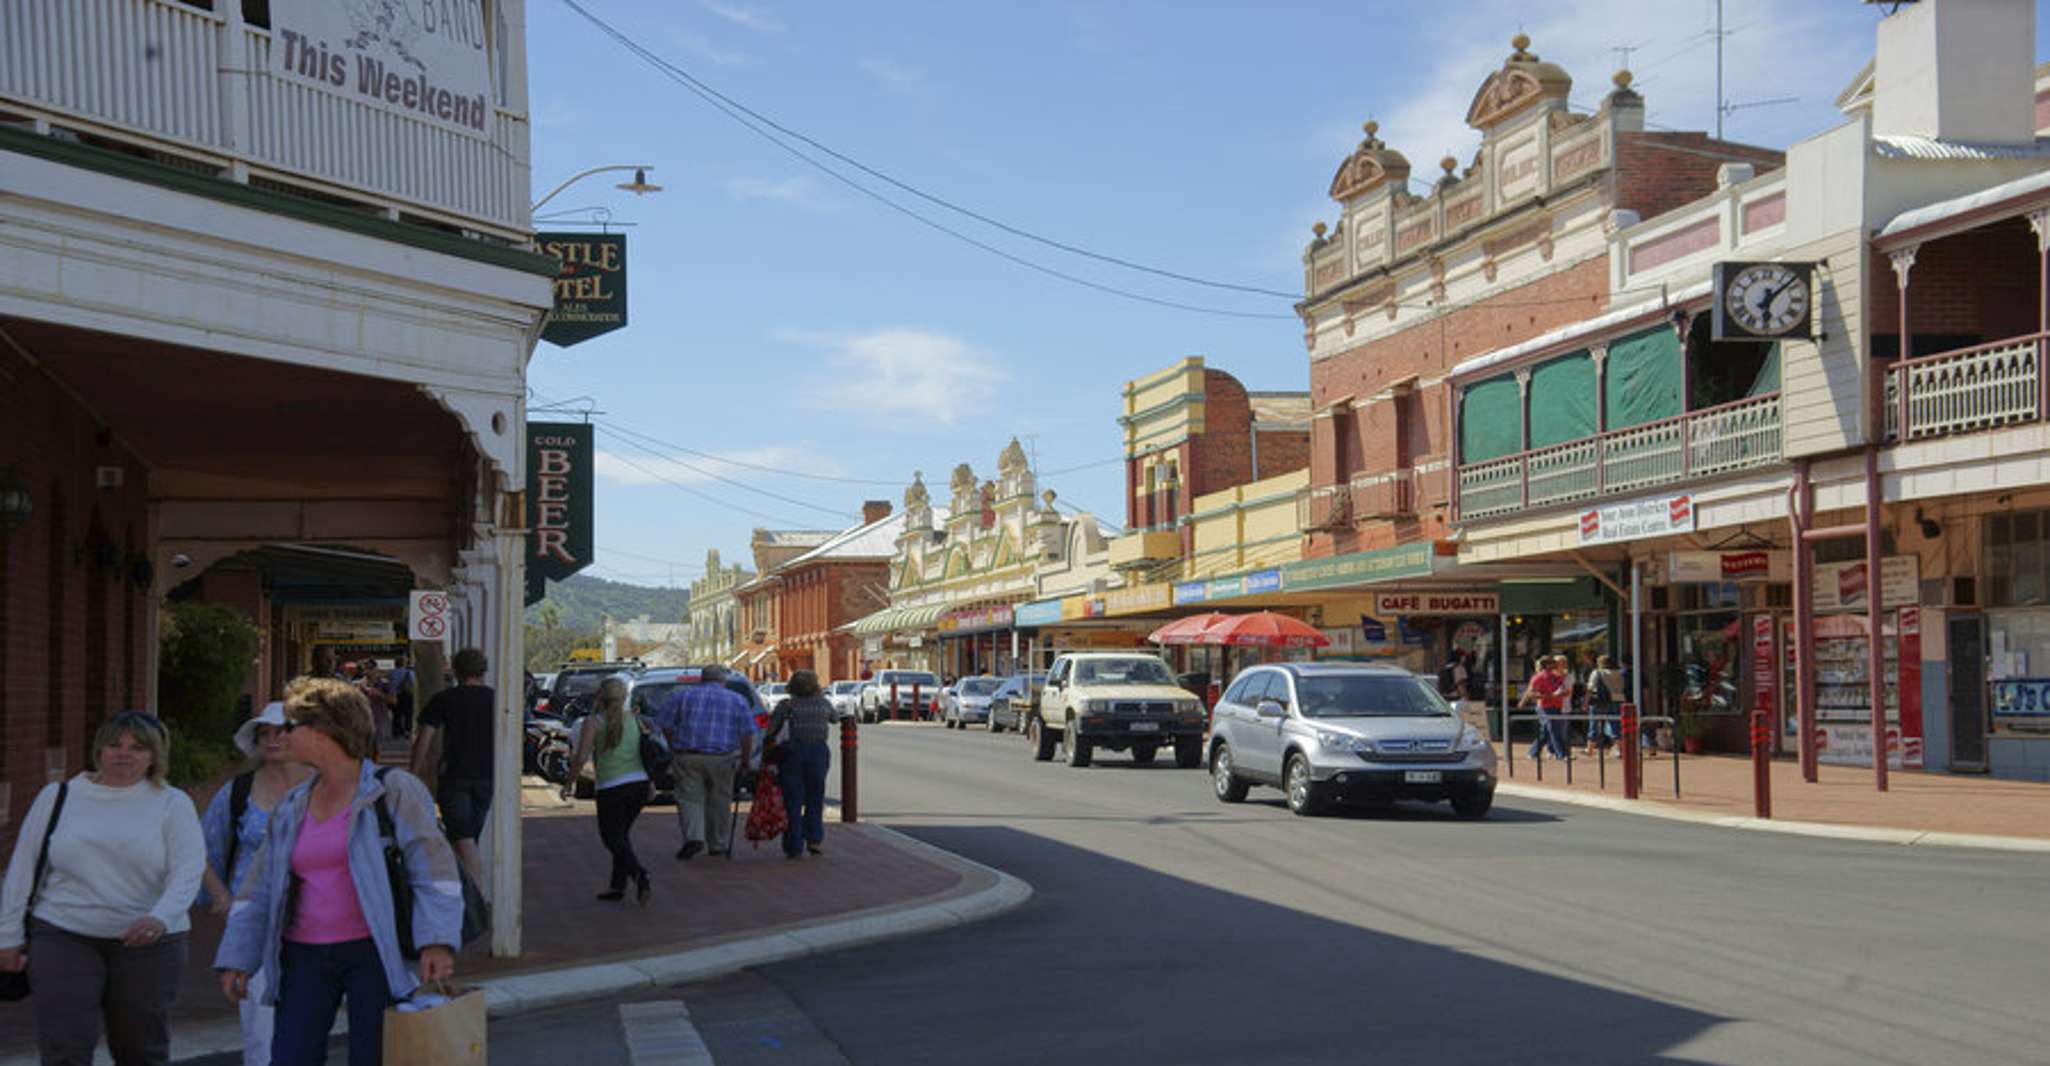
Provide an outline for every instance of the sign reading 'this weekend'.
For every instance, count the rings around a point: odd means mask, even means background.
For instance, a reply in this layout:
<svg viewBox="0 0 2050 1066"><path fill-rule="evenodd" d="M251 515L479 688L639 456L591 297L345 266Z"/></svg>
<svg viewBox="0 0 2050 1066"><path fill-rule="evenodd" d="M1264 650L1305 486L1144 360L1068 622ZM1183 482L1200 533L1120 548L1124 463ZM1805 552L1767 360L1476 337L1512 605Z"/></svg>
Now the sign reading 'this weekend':
<svg viewBox="0 0 2050 1066"><path fill-rule="evenodd" d="M486 136L492 94L486 9L483 0L270 0L271 33L271 73L287 82L308 86L474 136Z"/></svg>

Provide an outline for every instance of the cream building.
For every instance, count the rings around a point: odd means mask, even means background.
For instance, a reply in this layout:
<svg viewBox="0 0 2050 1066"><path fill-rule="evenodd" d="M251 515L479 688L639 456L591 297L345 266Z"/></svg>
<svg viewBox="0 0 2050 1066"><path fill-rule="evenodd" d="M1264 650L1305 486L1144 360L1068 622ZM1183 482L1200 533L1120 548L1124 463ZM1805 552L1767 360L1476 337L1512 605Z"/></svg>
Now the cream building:
<svg viewBox="0 0 2050 1066"><path fill-rule="evenodd" d="M707 551L704 577L690 584L691 594L685 620L687 627L686 653L689 664L725 664L734 656L740 645L740 605L737 593L739 588L754 579L755 575L740 564L723 565L717 548Z"/></svg>

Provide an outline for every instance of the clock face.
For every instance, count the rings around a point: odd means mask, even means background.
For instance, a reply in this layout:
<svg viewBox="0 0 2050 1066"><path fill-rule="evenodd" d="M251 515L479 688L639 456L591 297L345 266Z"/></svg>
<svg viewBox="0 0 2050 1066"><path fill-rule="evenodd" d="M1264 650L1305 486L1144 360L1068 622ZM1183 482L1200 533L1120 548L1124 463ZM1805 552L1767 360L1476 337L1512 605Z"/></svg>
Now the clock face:
<svg viewBox="0 0 2050 1066"><path fill-rule="evenodd" d="M1807 318L1810 304L1809 284L1804 273L1783 264L1757 264L1742 269L1729 278L1725 286L1724 303L1726 314L1748 333L1760 336L1778 336L1788 333Z"/></svg>

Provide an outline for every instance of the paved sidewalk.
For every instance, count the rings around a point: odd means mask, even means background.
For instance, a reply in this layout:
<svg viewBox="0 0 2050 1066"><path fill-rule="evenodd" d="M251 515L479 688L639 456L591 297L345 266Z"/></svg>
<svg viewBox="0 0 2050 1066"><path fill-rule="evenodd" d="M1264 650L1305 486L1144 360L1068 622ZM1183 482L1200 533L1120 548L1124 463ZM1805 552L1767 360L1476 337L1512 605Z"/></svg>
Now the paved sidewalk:
<svg viewBox="0 0 2050 1066"><path fill-rule="evenodd" d="M701 855L686 863L673 858L681 839L673 806L648 807L634 827L634 846L653 874L654 892L648 907L597 901L609 868L589 802L560 806L550 789L528 788L524 823L525 953L517 959L494 959L476 949L458 958L459 981L485 985L495 1014L644 986L695 979L777 959L956 924L1002 912L1030 895L1022 883L879 826L828 821L825 855L787 862L774 841L755 847L739 831L732 859ZM187 971L174 1011L174 1061L232 1049L237 1024L210 968L221 920L196 911ZM33 998L0 1006L0 1066L34 1062Z"/></svg>
<svg viewBox="0 0 2050 1066"><path fill-rule="evenodd" d="M1785 758L1771 764L1772 821L1791 829L1812 825L1889 831L1874 839L1896 839L1900 842L1996 846L2005 841L2030 841L2022 847L2050 847L2050 784L1930 771L1889 771L1889 792L1877 792L1871 767L1821 766L1817 783L1803 782L1797 761ZM1674 797L1674 758L1670 752L1646 760L1640 801L1622 802L1622 763L1612 752L1607 761L1607 788L1600 787L1599 763L1575 749L1570 786L1562 762L1546 759L1541 782L1537 767L1519 744L1512 778L1506 761L1501 764L1503 794L1569 799L1612 797L1620 809L1637 809L1648 814L1680 814L1698 819L1753 819L1753 768L1748 757L1719 755L1679 756L1680 796Z"/></svg>

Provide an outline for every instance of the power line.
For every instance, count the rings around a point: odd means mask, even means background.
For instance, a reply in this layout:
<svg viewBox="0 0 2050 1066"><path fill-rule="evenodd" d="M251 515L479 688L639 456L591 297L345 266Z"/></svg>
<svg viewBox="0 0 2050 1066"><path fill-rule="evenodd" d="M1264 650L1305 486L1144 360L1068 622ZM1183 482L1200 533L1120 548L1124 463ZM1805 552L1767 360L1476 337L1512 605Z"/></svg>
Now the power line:
<svg viewBox="0 0 2050 1066"><path fill-rule="evenodd" d="M600 422L595 424L599 430L611 436L621 443L639 450L659 460L677 465L709 479L728 484L740 489L783 502L820 511L842 518L850 517L850 513L752 486L658 451L620 434L608 423ZM613 454L624 461L624 457Z"/></svg>
<svg viewBox="0 0 2050 1066"><path fill-rule="evenodd" d="M632 458L614 453L614 458L632 468L640 471L648 476L713 504L790 527L802 527L804 523L748 508L697 489L635 462Z"/></svg>
<svg viewBox="0 0 2050 1066"><path fill-rule="evenodd" d="M662 440L616 423L607 423L606 428L619 435L638 439L652 445L728 465L783 476L823 482L868 486L899 487L902 483L896 480L866 479L813 473L747 461L694 449Z"/></svg>
<svg viewBox="0 0 2050 1066"><path fill-rule="evenodd" d="M1041 478L1057 476L1122 463L1127 460L1123 455L1055 470L1040 472L1037 476Z"/></svg>
<svg viewBox="0 0 2050 1066"><path fill-rule="evenodd" d="M839 172L762 128L784 129L710 88L686 71L645 48L573 0L561 1L626 49L739 124L799 160L865 196L928 227L1019 266L1088 289L1155 306L1224 317L1275 320L1296 318L1293 313L1251 312L1208 307L1159 298L1086 279L1006 251L928 217ZM1292 300L1300 294L1253 289L1264 295L1280 295ZM815 144L800 134L784 131L792 138ZM879 179L901 186L895 179L878 174ZM849 165L876 174L860 164L849 160ZM819 146L822 152L844 159L832 150ZM926 194L902 185L914 194L932 199Z"/></svg>

